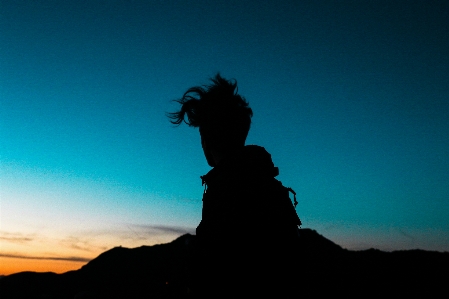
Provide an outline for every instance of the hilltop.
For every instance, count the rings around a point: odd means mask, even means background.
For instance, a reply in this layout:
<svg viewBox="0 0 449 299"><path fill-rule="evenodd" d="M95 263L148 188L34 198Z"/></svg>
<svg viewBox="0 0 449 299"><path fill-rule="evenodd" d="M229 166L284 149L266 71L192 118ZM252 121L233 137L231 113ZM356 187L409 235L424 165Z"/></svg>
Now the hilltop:
<svg viewBox="0 0 449 299"><path fill-rule="evenodd" d="M50 273L22 272L6 276L0 279L0 293L2 299L17 298L194 298L195 293L191 286L195 277L192 270L194 266L192 257L195 250L195 235L186 234L169 243L135 248L116 247L103 253L86 264L81 269L60 274ZM449 280L449 253L419 250L410 250L386 252L375 249L356 251L344 249L311 229L301 229L301 245L296 256L291 258L298 262L298 271L292 274L297 280L297 298L320 298L326 296L362 297L371 296L422 296L431 297L446 291L446 285Z"/></svg>

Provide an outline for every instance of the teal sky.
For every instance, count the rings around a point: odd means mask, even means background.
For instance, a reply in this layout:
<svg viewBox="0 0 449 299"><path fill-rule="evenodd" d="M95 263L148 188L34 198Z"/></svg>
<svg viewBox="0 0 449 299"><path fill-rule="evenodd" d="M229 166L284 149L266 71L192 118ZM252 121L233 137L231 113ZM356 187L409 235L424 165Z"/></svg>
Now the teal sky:
<svg viewBox="0 0 449 299"><path fill-rule="evenodd" d="M64 251L45 249L45 243L80 249L69 254L92 257L106 248L121 245L131 247L169 241L186 232L194 233L201 216L201 176L210 170L203 156L198 131L184 125L174 128L164 114L179 108L171 101L178 98L191 86L209 83L208 79L219 71L226 78L236 78L240 91L255 112L247 143L266 147L280 171L279 179L297 192L297 211L305 227L311 228L345 248L393 250L421 248L449 252L449 1L80 1L18 1L2 0L0 6L0 192L1 198L0 255L32 255L64 256Z"/></svg>

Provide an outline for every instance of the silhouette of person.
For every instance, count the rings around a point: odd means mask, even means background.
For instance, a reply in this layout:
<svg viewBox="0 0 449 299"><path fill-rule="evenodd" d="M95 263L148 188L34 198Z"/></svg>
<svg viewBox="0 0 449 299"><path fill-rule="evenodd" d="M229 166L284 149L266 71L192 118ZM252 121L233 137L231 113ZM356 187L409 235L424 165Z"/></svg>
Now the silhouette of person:
<svg viewBox="0 0 449 299"><path fill-rule="evenodd" d="M238 94L237 84L236 80L227 80L217 73L211 80L211 84L189 88L177 102L181 105L181 110L167 114L173 124L179 125L183 122L192 127L198 127L201 138L201 143L207 163L213 168L205 175L200 177L205 188L203 198L202 219L196 230L196 237L198 244L198 284L196 290L199 297L209 297L217 295L233 295L237 294L260 295L290 293L292 284L289 280L289 274L297 269L290 269L294 251L292 244L291 231L285 227L284 215L277 213L271 182L278 172L272 161L271 156L263 147L255 145L244 145L250 128L253 112L245 98Z"/></svg>

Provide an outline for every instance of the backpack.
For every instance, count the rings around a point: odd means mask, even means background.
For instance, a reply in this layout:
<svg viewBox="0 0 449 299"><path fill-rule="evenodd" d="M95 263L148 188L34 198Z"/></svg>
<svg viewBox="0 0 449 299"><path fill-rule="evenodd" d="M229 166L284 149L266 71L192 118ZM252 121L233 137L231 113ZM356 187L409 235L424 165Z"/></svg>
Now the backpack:
<svg viewBox="0 0 449 299"><path fill-rule="evenodd" d="M213 239L219 236L236 233L250 243L259 241L269 235L275 242L287 244L298 241L299 235L299 229L302 223L296 212L296 193L291 187L286 187L275 177L278 173L278 168L274 167L272 175L268 176L264 173L257 175L248 176L245 180L229 181L216 185L215 190L210 192L204 175L200 177L204 186L203 199L203 217L197 229L197 235L201 235L208 239ZM207 211L207 217L205 216L206 208L206 197L208 202ZM293 193L293 204L289 194ZM226 194L226 190L232 190L230 194ZM220 206L220 202L226 204ZM226 206L229 210L223 210ZM236 207L236 209L229 209L231 207ZM238 213L233 214L237 209Z"/></svg>
<svg viewBox="0 0 449 299"><path fill-rule="evenodd" d="M293 239L297 239L299 236L299 230L302 223L296 211L296 207L298 203L296 197L296 192L292 188L284 186L281 181L275 178L272 178L273 185L274 191L273 198L276 200L272 203L276 207L273 207L275 220L276 222L281 223L280 228L287 230L286 234ZM290 197L290 193L294 194L293 195L293 204Z"/></svg>
<svg viewBox="0 0 449 299"><path fill-rule="evenodd" d="M289 207L285 209L289 211L289 217L293 218L295 223L298 227L299 229L302 224L302 223L299 217L296 212L296 207L298 203L296 197L296 192L290 187L285 187L279 180L275 179L281 186L285 193L287 193L287 196L284 196L288 201L289 204L287 204L287 200L285 200L285 205ZM293 195L293 205L290 198L290 197L290 191Z"/></svg>

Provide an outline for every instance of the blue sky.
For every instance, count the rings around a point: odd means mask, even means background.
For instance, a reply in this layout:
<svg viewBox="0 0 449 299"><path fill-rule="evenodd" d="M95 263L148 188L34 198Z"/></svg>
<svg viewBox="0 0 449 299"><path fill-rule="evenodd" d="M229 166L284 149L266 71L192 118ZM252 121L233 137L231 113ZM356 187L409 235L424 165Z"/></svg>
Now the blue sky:
<svg viewBox="0 0 449 299"><path fill-rule="evenodd" d="M280 171L279 179L298 193L297 211L305 227L311 228L345 248L393 250L421 248L428 250L449 251L449 1L213 1L5 1L0 4L0 101L1 207L0 256L67 257L91 258L108 248L119 245L132 247L169 241L186 232L193 233L201 218L201 176L210 170L203 156L198 131L183 125L174 129L164 114L178 108L172 100L179 98L189 87L209 83L208 79L219 71L224 77L237 79L240 91L255 112L247 143L266 147Z"/></svg>

